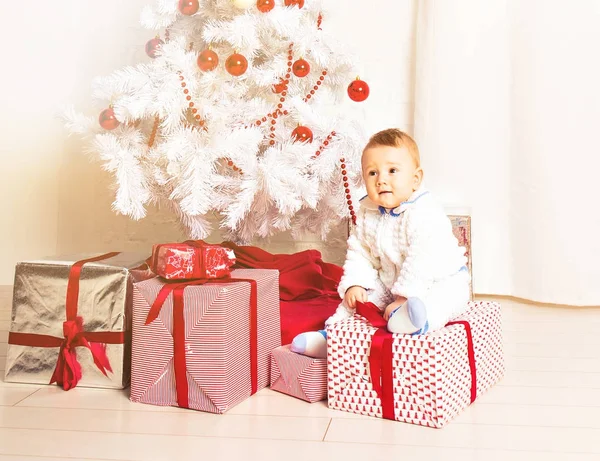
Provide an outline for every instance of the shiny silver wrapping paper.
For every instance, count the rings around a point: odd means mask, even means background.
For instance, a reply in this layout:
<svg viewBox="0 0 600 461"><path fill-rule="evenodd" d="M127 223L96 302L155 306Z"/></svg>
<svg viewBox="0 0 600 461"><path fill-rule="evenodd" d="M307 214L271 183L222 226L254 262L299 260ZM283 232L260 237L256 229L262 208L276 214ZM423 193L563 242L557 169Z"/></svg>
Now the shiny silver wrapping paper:
<svg viewBox="0 0 600 461"><path fill-rule="evenodd" d="M77 315L83 318L84 331L125 331L125 344L107 344L106 351L112 370L106 377L95 365L90 350L84 347L76 347L77 357L82 369L82 377L77 385L85 387L122 388L128 386L130 380L131 360L131 316L133 279L140 280L149 276L148 272L132 270L144 264L144 257L138 254L120 253L112 258L84 265L81 272L78 311ZM15 272L13 301L10 331L48 335L63 338L63 323L66 319L66 294L69 274L72 263L95 255L68 256L18 263ZM57 363L60 347L35 347L9 344L6 359L5 381L26 383L49 384Z"/></svg>

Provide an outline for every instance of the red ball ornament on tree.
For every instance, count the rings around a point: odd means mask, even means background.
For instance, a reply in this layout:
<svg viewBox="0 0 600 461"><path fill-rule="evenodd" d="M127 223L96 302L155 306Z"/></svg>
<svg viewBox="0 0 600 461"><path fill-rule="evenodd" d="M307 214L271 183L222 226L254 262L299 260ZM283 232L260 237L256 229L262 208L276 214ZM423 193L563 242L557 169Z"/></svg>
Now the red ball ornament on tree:
<svg viewBox="0 0 600 461"><path fill-rule="evenodd" d="M285 0L284 2L285 6L298 6L299 8L303 8L305 0Z"/></svg>
<svg viewBox="0 0 600 461"><path fill-rule="evenodd" d="M300 77L304 77L308 75L310 71L310 65L307 61L303 59L298 59L300 60L297 60L293 63L292 70L295 76Z"/></svg>
<svg viewBox="0 0 600 461"><path fill-rule="evenodd" d="M294 138L294 142L313 142L313 134L311 129L305 126L300 125L292 131L292 138Z"/></svg>
<svg viewBox="0 0 600 461"><path fill-rule="evenodd" d="M370 91L368 84L358 78L352 82L348 87L347 91L350 98L351 99L356 102L361 102L367 99L369 95Z"/></svg>
<svg viewBox="0 0 600 461"><path fill-rule="evenodd" d="M257 7L260 12L265 13L269 12L270 11L274 8L274 0L258 0L257 3Z"/></svg>
<svg viewBox="0 0 600 461"><path fill-rule="evenodd" d="M199 68L203 71L211 71L215 69L218 65L219 60L217 54L213 50L209 49L205 49L198 55L197 62Z"/></svg>
<svg viewBox="0 0 600 461"><path fill-rule="evenodd" d="M280 80L280 83L276 84L273 85L273 89L274 93L278 94L284 92L287 86L286 83L285 84L283 80Z"/></svg>
<svg viewBox="0 0 600 461"><path fill-rule="evenodd" d="M195 14L198 11L199 7L199 1L197 0L179 0L178 8L181 13L188 16Z"/></svg>
<svg viewBox="0 0 600 461"><path fill-rule="evenodd" d="M158 37L155 37L147 42L145 46L145 51L148 56L153 59L156 58L156 54L160 49L161 45L165 43Z"/></svg>
<svg viewBox="0 0 600 461"><path fill-rule="evenodd" d="M234 53L227 59L225 65L226 69L231 75L235 76L239 76L245 73L248 67L248 62L246 58L242 55L238 53Z"/></svg>
<svg viewBox="0 0 600 461"><path fill-rule="evenodd" d="M112 130L118 127L121 123L116 118L112 107L108 107L110 108L105 109L100 113L99 118L99 123L101 127L107 130Z"/></svg>

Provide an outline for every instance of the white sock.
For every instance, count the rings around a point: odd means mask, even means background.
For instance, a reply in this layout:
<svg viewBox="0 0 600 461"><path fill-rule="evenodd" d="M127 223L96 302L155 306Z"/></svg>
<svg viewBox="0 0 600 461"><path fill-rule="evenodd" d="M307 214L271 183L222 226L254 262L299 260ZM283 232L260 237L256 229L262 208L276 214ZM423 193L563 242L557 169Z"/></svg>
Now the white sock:
<svg viewBox="0 0 600 461"><path fill-rule="evenodd" d="M296 353L316 358L327 358L327 350L326 331L324 330L301 333L294 338L291 345L291 350Z"/></svg>
<svg viewBox="0 0 600 461"><path fill-rule="evenodd" d="M391 314L388 320L387 327L388 331L392 333L407 334L423 334L427 332L428 328L427 313L425 304L419 298L411 297Z"/></svg>

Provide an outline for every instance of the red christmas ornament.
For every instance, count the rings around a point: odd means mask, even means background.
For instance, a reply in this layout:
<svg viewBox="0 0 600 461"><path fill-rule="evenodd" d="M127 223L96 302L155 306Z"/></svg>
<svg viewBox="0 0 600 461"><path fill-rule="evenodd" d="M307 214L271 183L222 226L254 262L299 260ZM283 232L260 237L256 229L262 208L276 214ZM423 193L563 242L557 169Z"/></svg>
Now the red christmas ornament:
<svg viewBox="0 0 600 461"><path fill-rule="evenodd" d="M292 131L292 138L294 138L294 142L313 142L313 134L311 129L305 126L300 125Z"/></svg>
<svg viewBox="0 0 600 461"><path fill-rule="evenodd" d="M285 6L298 6L300 9L303 8L305 0L285 0L284 2Z"/></svg>
<svg viewBox="0 0 600 461"><path fill-rule="evenodd" d="M99 118L99 123L101 127L107 130L112 130L118 127L121 123L116 118L112 107L108 107L110 108L105 109L100 113Z"/></svg>
<svg viewBox="0 0 600 461"><path fill-rule="evenodd" d="M199 7L199 1L197 0L179 0L178 8L181 13L188 16L195 14L198 11Z"/></svg>
<svg viewBox="0 0 600 461"><path fill-rule="evenodd" d="M368 84L358 78L352 82L348 87L347 91L350 98L351 99L356 102L361 102L367 99L369 95L370 91Z"/></svg>
<svg viewBox="0 0 600 461"><path fill-rule="evenodd" d="M294 75L298 77L304 77L308 75L310 71L310 65L307 61L303 59L299 59L294 62L292 68Z"/></svg>
<svg viewBox="0 0 600 461"><path fill-rule="evenodd" d="M239 76L245 73L248 67L248 62L246 58L242 55L238 53L234 53L227 59L225 65L226 69L231 75L235 76Z"/></svg>
<svg viewBox="0 0 600 461"><path fill-rule="evenodd" d="M211 71L215 69L218 65L219 61L218 56L213 50L209 49L205 49L198 55L197 62L199 68L203 71Z"/></svg>
<svg viewBox="0 0 600 461"><path fill-rule="evenodd" d="M274 0L258 0L257 3L257 7L260 12L265 13L269 12L270 11L274 8Z"/></svg>
<svg viewBox="0 0 600 461"><path fill-rule="evenodd" d="M147 42L145 46L145 51L148 56L153 59L156 58L156 54L160 49L161 45L165 43L158 37L155 37Z"/></svg>
<svg viewBox="0 0 600 461"><path fill-rule="evenodd" d="M287 86L287 84L283 80L280 80L280 83L273 85L273 91L278 94L281 93L286 90Z"/></svg>

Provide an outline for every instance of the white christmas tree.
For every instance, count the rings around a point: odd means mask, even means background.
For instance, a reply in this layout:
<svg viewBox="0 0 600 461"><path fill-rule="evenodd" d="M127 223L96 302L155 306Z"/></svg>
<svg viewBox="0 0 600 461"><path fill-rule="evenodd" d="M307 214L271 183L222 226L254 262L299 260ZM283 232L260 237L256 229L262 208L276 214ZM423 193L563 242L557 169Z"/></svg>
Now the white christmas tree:
<svg viewBox="0 0 600 461"><path fill-rule="evenodd" d="M359 124L344 100L363 101L368 95L368 85L356 77L352 60L338 43L323 30L324 11L321 0L163 0L143 9L141 24L159 33L145 45L149 61L94 80L93 98L106 105L98 120L69 110L65 118L69 131L88 137L88 150L97 154L115 178L117 189L114 210L138 220L144 216L149 202L165 203L175 210L193 238L207 238L216 214L226 237L242 243L290 229L295 237L307 231L324 235L344 218L354 218L355 191L359 180L360 150L365 141Z"/></svg>

